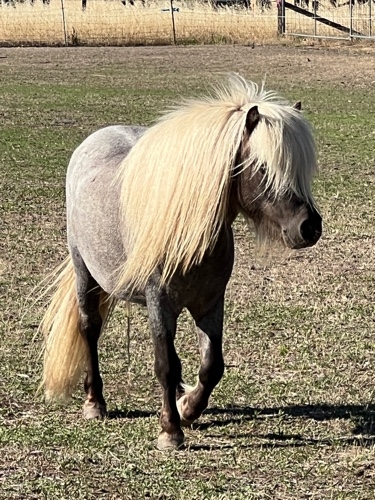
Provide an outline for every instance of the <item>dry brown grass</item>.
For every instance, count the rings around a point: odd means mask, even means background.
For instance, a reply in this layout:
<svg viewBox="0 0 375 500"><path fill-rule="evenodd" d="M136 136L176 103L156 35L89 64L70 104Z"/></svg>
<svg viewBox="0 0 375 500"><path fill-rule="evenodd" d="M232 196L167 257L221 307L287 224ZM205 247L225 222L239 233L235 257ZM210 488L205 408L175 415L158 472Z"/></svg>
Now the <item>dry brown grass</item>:
<svg viewBox="0 0 375 500"><path fill-rule="evenodd" d="M61 0L51 0L50 5L44 5L41 0L37 0L34 5L28 2L11 5L0 4L0 44L13 45L26 44L35 45L161 45L173 43L202 44L235 43L239 44L272 43L277 42L277 11L275 2L271 2L270 8L263 8L254 0L251 9L239 8L226 8L214 9L209 3L202 0L193 1L189 0L174 1L177 10L174 14L175 36L169 1L148 0L144 6L139 2L124 5L118 0L88 0L87 9L83 11L79 0L63 0L64 13ZM326 37L347 37L347 34L291 11L286 12L286 30L288 34L320 35ZM321 0L317 14L345 26L350 26L350 13L348 4L335 8L326 0ZM353 29L366 35L370 33L371 19L368 5L356 5L353 9Z"/></svg>
<svg viewBox="0 0 375 500"><path fill-rule="evenodd" d="M74 0L64 0L65 30L68 44L119 44L123 45L168 44L173 41L172 18L168 2L149 1L144 8L140 3L133 6L128 4L124 6L119 0L89 0L85 12L81 7L81 2ZM256 4L252 10L234 8L214 9L210 4L203 2L183 2L174 2L179 11L174 13L176 36L177 41L183 43L244 43L272 41L277 40L277 11L275 5L264 12ZM0 42L11 44L25 43L34 44L65 44L64 25L60 0L51 0L50 5L45 5L39 0L33 5L27 3L1 7L0 26Z"/></svg>

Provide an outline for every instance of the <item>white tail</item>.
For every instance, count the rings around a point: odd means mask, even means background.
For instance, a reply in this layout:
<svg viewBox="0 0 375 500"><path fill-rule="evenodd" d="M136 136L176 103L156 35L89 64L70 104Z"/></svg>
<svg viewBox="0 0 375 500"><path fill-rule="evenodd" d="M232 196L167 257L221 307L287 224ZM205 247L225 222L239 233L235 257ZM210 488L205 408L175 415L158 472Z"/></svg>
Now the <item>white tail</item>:
<svg viewBox="0 0 375 500"><path fill-rule="evenodd" d="M41 385L44 389L47 400L57 399L62 400L69 398L83 373L87 364L88 352L88 346L80 331L80 320L78 302L76 294L76 281L74 267L70 256L53 272L52 283L46 288L46 293L52 288L57 288L39 327L45 338L43 379ZM115 303L105 292L100 291L100 312L104 326Z"/></svg>

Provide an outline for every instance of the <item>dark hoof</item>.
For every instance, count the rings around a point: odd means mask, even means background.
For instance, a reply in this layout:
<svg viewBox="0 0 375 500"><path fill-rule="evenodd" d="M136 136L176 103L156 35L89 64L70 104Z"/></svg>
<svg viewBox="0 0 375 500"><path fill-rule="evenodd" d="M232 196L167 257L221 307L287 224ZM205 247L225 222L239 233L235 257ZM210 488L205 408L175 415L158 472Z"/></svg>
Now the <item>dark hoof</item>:
<svg viewBox="0 0 375 500"><path fill-rule="evenodd" d="M159 435L157 442L157 449L161 451L171 451L183 448L184 440L184 435L182 431L179 433L169 434L163 430Z"/></svg>
<svg viewBox="0 0 375 500"><path fill-rule="evenodd" d="M103 420L106 415L106 407L105 405L90 401L85 401L84 405L83 406L83 415L85 419L94 419Z"/></svg>

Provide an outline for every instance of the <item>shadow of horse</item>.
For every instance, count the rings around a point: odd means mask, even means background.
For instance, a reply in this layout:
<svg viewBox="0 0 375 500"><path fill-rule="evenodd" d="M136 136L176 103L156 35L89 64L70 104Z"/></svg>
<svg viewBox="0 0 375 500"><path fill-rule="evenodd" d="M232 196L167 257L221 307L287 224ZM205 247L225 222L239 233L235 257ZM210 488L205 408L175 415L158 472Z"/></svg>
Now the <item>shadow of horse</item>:
<svg viewBox="0 0 375 500"><path fill-rule="evenodd" d="M335 405L322 404L318 405L297 405L280 407L256 408L245 406L238 406L226 408L212 407L207 409L203 414L209 419L201 423L197 422L191 426L191 430L207 431L211 429L233 425L255 420L263 417L272 418L280 418L280 416L288 416L294 418L310 419L318 421L327 421L337 419L344 419L352 421L354 425L351 436L345 436L333 439L304 437L300 434L270 433L261 434L251 433L251 437L260 439L265 441L258 443L251 442L247 445L240 445L241 448L297 448L307 446L331 446L333 443L352 446L370 447L375 445L375 404L361 405ZM239 438L250 438L249 433L236 433L236 435L226 434L226 439L221 443L215 442L208 444L192 444L187 447L193 451L200 451L218 449L228 449L234 446L226 440L233 439L233 443ZM129 411L117 409L108 412L108 419L120 419L125 418L132 419L156 417L158 412L135 410Z"/></svg>
<svg viewBox="0 0 375 500"><path fill-rule="evenodd" d="M317 405L297 405L281 407L275 407L259 409L246 406L234 406L227 408L212 407L207 409L204 414L213 416L222 415L230 416L224 421L213 422L207 425L227 425L248 420L253 420L259 416L276 417L283 415L320 421L336 419L346 419L366 421L369 424L374 424L371 429L367 428L367 433L375 434L375 404L359 405L336 405L321 404ZM365 430L361 428L361 433Z"/></svg>
<svg viewBox="0 0 375 500"><path fill-rule="evenodd" d="M240 445L241 448L298 448L308 446L332 446L333 443L352 446L371 447L375 444L375 404L361 405L299 405L259 409L250 407L239 407L223 408L213 407L206 410L205 415L213 417L210 421L193 424L192 429L199 430L207 430L255 420L262 417L277 418L284 416L322 421L337 419L347 419L352 421L355 425L352 431L352 436L345 436L331 439L305 437L299 434L271 433L260 434L252 432L251 437L263 440L263 442L244 444ZM196 451L230 448L234 447L228 442L208 444L192 444L188 449ZM227 439L249 438L249 434L226 434ZM220 419L214 417L226 417Z"/></svg>
<svg viewBox="0 0 375 500"><path fill-rule="evenodd" d="M137 419L155 417L159 414L155 411L133 410L123 410L116 408L108 412L106 417L109 419Z"/></svg>
<svg viewBox="0 0 375 500"><path fill-rule="evenodd" d="M325 446L329 447L333 445L357 446L364 448L372 448L375 443L375 437L345 437L334 439L324 439L306 438L300 435L290 434L271 434L252 434L251 437L265 440L261 442L250 442L247 444L238 444L225 442L223 444L215 442L212 444L194 444L188 445L188 449L192 451L205 451L220 450L237 448L246 449L271 449L294 448L300 448L310 446ZM235 436L227 435L227 439L237 439L241 437L249 437L249 435L242 435L236 434Z"/></svg>
<svg viewBox="0 0 375 500"><path fill-rule="evenodd" d="M206 410L204 415L210 415L214 416L225 415L229 417L224 420L214 420L202 424L196 423L195 427L201 429L218 426L224 426L251 420L261 417L276 417L285 416L323 421L337 419L347 419L351 420L356 424L352 434L368 434L375 435L375 404L359 405L335 405L321 404L319 405L297 405L281 407L275 407L259 409L250 407L235 407L225 408L213 407Z"/></svg>

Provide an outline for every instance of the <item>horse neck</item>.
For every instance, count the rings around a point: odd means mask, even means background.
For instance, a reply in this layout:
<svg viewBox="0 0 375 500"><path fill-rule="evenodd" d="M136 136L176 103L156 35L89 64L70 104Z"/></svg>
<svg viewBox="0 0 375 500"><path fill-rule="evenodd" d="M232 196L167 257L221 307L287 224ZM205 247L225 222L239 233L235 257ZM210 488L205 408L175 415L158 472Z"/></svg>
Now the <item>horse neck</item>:
<svg viewBox="0 0 375 500"><path fill-rule="evenodd" d="M231 184L228 201L228 205L226 219L226 225L231 226L236 218L240 212L239 195L239 187L238 176L234 176L231 180Z"/></svg>
<svg viewBox="0 0 375 500"><path fill-rule="evenodd" d="M242 166L241 166L243 161L242 159L245 153L244 143L246 143L246 140L243 140L237 153L235 156L234 163L232 169L231 184L229 189L228 206L227 211L226 224L230 226L232 225L234 221L241 211L241 185L244 181L243 177L244 173Z"/></svg>

